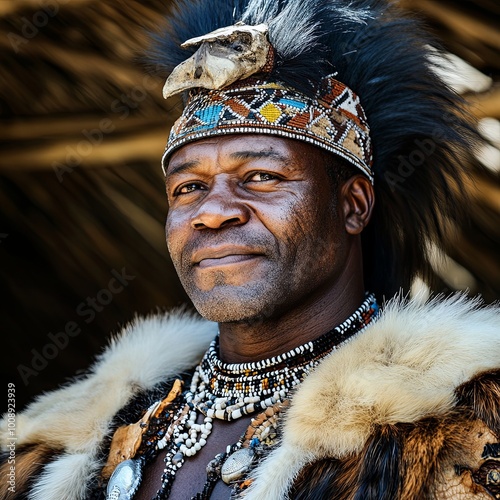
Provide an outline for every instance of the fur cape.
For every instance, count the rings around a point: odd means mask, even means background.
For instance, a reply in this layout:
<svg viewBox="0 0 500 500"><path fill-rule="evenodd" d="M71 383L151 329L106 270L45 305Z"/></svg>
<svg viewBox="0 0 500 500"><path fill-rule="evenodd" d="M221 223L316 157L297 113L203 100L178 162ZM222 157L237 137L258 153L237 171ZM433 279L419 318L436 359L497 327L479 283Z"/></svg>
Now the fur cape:
<svg viewBox="0 0 500 500"><path fill-rule="evenodd" d="M252 486L245 492L245 500L293 498L297 499L500 498L500 307L480 307L479 302L458 295L447 299L434 299L427 303L394 299L385 306L378 320L347 344L327 358L299 387L284 418L281 443L254 469ZM216 332L216 325L181 312L136 320L112 341L85 378L41 396L17 417L16 466L16 495L9 494L4 480L0 486L0 498L26 498L34 500L75 500L95 498L91 493L105 461L111 434L123 422L123 407L136 407L136 416L146 408L145 402L159 396L166 388L165 381L193 367L201 357ZM5 419L3 423L2 448L7 451L9 442ZM5 461L1 477L7 477L8 465Z"/></svg>

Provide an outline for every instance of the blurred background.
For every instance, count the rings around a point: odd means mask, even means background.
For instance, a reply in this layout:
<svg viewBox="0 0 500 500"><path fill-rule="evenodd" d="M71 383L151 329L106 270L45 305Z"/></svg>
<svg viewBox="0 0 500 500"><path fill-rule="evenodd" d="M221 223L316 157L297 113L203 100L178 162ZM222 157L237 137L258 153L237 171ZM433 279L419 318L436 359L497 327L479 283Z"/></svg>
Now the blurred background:
<svg viewBox="0 0 500 500"><path fill-rule="evenodd" d="M140 58L147 41L144 30L156 28L171 4L167 1L79 0L18 0L0 2L0 280L2 290L0 331L8 344L1 349L1 368L4 381L16 383L18 408L43 391L52 389L66 379L81 372L106 343L110 333L116 332L136 315L165 310L188 302L167 255L163 227L167 208L159 161L172 123L181 110L177 102L165 102L160 95L165 76L152 76ZM492 302L500 297L500 4L495 0L401 0L401 6L421 16L455 59L445 78L467 99L487 142L478 154L478 161L485 166L468 185L471 196L471 223L445 243L445 254L432 248L439 291L465 289Z"/></svg>

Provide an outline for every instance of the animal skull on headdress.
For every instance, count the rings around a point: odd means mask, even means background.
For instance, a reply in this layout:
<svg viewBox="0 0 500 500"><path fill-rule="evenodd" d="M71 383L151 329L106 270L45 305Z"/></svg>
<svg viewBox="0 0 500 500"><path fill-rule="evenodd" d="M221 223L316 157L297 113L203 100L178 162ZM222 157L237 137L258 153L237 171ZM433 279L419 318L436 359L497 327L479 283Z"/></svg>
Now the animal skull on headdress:
<svg viewBox="0 0 500 500"><path fill-rule="evenodd" d="M177 66L167 79L163 89L163 96L166 98L188 89L198 87L209 89L220 89L229 85L234 82L248 77L260 71L266 64L269 51L271 46L267 38L268 27L264 24L249 26L241 23L235 25L219 29L205 35L187 40L180 46L185 47L200 45L197 51L188 59Z"/></svg>

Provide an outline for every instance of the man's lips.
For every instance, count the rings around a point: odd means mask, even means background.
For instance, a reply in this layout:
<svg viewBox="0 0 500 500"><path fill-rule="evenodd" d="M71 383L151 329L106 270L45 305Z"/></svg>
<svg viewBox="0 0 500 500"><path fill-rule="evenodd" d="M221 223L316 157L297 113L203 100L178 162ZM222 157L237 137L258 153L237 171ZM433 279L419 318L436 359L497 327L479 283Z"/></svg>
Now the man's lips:
<svg viewBox="0 0 500 500"><path fill-rule="evenodd" d="M243 262L263 255L263 252L253 248L237 246L224 246L222 247L211 247L201 249L194 252L192 259L193 264L201 268L215 266L219 266L233 264Z"/></svg>

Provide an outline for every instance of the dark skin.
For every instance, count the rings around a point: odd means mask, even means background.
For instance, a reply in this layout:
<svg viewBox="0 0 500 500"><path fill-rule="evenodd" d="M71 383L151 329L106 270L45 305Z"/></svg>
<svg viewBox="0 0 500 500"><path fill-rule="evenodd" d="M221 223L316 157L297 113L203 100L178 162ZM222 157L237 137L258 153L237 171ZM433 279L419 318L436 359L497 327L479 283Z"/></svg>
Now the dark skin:
<svg viewBox="0 0 500 500"><path fill-rule="evenodd" d="M220 323L220 356L226 362L245 362L275 355L315 338L342 321L360 305L364 294L360 234L370 219L374 201L373 187L363 175L355 175L338 187L337 204L332 196L332 184L324 164L324 154L311 145L294 140L257 135L210 138L186 145L172 155L167 169L166 188L170 207L166 225L167 241L173 261L182 282L195 306L204 317Z"/></svg>
<svg viewBox="0 0 500 500"><path fill-rule="evenodd" d="M167 241L172 258L182 282L195 306L206 319L220 322L220 357L227 362L246 362L277 355L316 338L344 320L360 305L364 296L360 235L370 218L374 201L373 187L363 175L355 175L337 186L333 186L325 164L325 154L313 146L293 140L257 135L246 135L206 139L184 146L172 155L167 169L166 182L169 210L166 226ZM203 488L207 463L217 454L236 441L250 423L248 419L242 419L229 423L215 421L213 431L206 444L196 456L189 459L178 472L170 498L190 498ZM162 452L145 472L144 481L136 497L140 500L151 498L157 491L164 465ZM212 498L229 498L229 488L219 481Z"/></svg>

